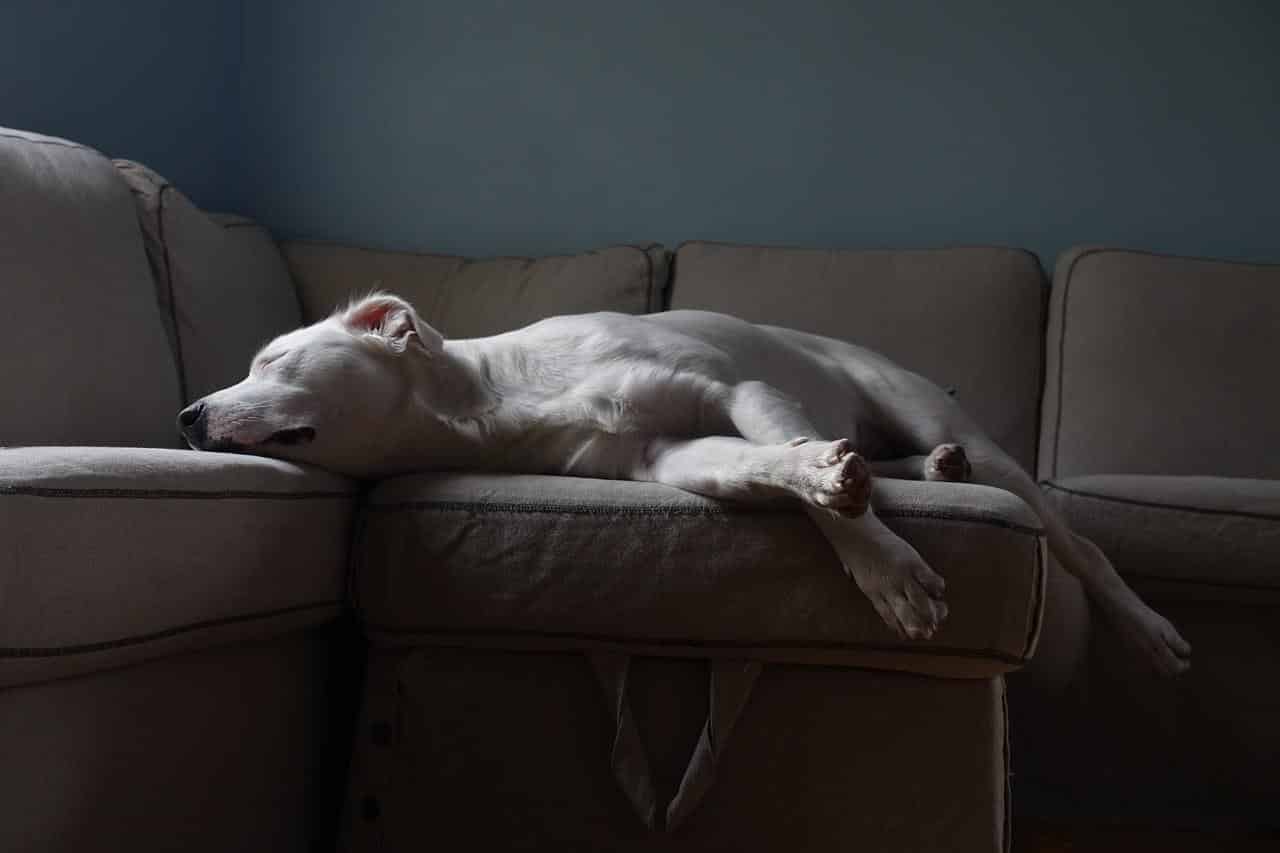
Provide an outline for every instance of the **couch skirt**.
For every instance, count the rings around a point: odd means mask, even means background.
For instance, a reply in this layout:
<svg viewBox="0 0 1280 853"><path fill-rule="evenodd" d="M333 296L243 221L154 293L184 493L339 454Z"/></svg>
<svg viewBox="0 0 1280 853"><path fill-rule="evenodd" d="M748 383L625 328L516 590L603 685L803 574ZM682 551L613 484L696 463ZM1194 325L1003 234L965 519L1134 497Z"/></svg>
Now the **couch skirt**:
<svg viewBox="0 0 1280 853"><path fill-rule="evenodd" d="M839 667L740 662L755 673L731 716L713 712L712 671L726 665L697 659L613 656L609 661L629 661L623 682L610 682L590 653L417 646L376 647L372 649L344 819L343 848L354 852L439 849L748 851L759 850L1003 851L1008 849L1008 759L1004 678L953 679ZM697 792L690 792L690 760L701 751L704 767ZM685 806L680 815L669 804L679 795Z"/></svg>

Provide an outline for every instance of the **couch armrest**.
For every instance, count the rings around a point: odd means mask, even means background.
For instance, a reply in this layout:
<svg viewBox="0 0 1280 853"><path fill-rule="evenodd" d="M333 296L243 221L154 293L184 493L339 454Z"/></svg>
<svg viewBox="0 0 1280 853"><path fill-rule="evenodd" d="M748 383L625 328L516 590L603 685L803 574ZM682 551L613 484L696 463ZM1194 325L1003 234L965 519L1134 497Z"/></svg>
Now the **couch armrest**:
<svg viewBox="0 0 1280 853"><path fill-rule="evenodd" d="M354 483L329 474L262 457L156 449L37 447L0 450L0 687L64 677L219 644L266 638L332 619L342 608L355 495Z"/></svg>

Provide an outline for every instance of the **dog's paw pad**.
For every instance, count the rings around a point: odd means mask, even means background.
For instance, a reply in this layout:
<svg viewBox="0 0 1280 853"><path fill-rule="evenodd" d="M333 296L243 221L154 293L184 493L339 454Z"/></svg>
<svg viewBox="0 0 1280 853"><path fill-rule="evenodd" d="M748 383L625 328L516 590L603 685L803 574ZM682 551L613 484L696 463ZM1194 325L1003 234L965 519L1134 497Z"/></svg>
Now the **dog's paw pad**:
<svg viewBox="0 0 1280 853"><path fill-rule="evenodd" d="M811 442L800 445L791 445L794 463L795 491L805 501L849 517L860 517L866 510L869 501L871 485L870 471L864 459L855 452L846 438L831 442Z"/></svg>
<svg viewBox="0 0 1280 853"><path fill-rule="evenodd" d="M960 444L939 444L928 456L925 463L924 478L929 481L950 482L966 482L971 479L972 470L964 449Z"/></svg>

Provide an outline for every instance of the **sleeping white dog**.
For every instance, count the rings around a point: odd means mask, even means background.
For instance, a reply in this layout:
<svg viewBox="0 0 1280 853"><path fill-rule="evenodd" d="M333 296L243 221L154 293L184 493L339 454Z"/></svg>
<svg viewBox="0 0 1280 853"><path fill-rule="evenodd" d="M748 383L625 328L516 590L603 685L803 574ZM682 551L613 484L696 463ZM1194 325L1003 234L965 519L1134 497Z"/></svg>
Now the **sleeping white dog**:
<svg viewBox="0 0 1280 853"><path fill-rule="evenodd" d="M256 453L304 462L360 478L433 470L484 470L654 481L734 502L798 497L886 624L904 637L929 638L946 617L945 584L910 545L887 529L868 505L872 476L977 482L1009 490L1027 502L1041 518L1052 557L1079 580L1094 604L1167 675L1187 669L1191 648L1168 621L1142 603L1094 544L1071 532L1028 475L976 427L951 397L932 383L873 352L844 342L706 312L675 311L643 316L608 313L556 317L495 337L446 341L398 297L376 293L316 324L282 335L259 351L245 380L196 402L179 414L179 427L192 448Z"/></svg>

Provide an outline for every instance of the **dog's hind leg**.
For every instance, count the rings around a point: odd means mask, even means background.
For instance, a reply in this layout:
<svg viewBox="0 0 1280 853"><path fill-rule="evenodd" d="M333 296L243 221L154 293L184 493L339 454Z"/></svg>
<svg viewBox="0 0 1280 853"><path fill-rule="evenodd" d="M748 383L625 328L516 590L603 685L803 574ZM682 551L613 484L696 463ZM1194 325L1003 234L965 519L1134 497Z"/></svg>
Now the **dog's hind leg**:
<svg viewBox="0 0 1280 853"><path fill-rule="evenodd" d="M1164 675L1178 675L1190 667L1191 646L1168 620L1148 606L1122 578L1105 555L1093 542L1071 530L1063 517L1047 499L1037 484L1001 449L988 439L972 435L962 439L968 451L976 482L999 487L1016 494L1031 506L1043 523L1048 544L1054 560L1049 561L1052 571L1055 563L1079 580L1089 598L1101 612L1146 658L1154 669Z"/></svg>
<svg viewBox="0 0 1280 853"><path fill-rule="evenodd" d="M1054 560L1050 560L1051 572L1056 564L1078 579L1092 602L1124 634L1128 636L1156 670L1167 675L1182 673L1189 667L1190 646L1169 621L1145 604L1121 577L1097 545L1070 530L1064 518L1025 471L975 425L950 396L921 377L904 371L894 376L895 396L874 401L885 429L917 449L956 442L963 447L972 470L972 482L998 487L1017 495L1031 507L1044 525L1047 542ZM1051 586L1063 584L1051 579Z"/></svg>
<svg viewBox="0 0 1280 853"><path fill-rule="evenodd" d="M903 637L929 638L948 614L944 599L945 581L932 570L911 545L892 532L876 517L869 504L871 473L859 456L857 467L850 467L850 475L859 479L861 502L835 511L808 503L805 510L830 541L847 574L853 578L886 624ZM769 385L755 380L734 385L725 401L728 416L741 435L750 442L763 445L800 444L824 439L798 402Z"/></svg>
<svg viewBox="0 0 1280 853"><path fill-rule="evenodd" d="M945 443L937 446L931 453L886 460L875 460L868 463L873 475L885 478L942 482L969 482L972 472L963 446L953 443Z"/></svg>

